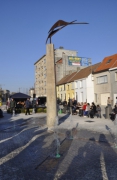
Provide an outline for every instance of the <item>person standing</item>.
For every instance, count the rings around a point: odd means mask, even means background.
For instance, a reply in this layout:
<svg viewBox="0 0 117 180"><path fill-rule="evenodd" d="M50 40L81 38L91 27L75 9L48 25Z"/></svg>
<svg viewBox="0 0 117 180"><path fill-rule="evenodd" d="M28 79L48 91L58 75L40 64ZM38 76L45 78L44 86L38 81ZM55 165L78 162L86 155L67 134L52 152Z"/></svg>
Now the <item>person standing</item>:
<svg viewBox="0 0 117 180"><path fill-rule="evenodd" d="M25 102L25 106L26 110L25 115L27 115L27 112L30 116L30 110L29 112L30 104L29 97Z"/></svg>
<svg viewBox="0 0 117 180"><path fill-rule="evenodd" d="M116 98L116 105L117 103L117 96Z"/></svg>
<svg viewBox="0 0 117 180"><path fill-rule="evenodd" d="M111 100L109 96L107 100L107 105L110 106L111 106Z"/></svg>
<svg viewBox="0 0 117 180"><path fill-rule="evenodd" d="M90 107L90 103L87 103L86 108L86 116L89 117Z"/></svg>
<svg viewBox="0 0 117 180"><path fill-rule="evenodd" d="M66 113L67 107L67 102L64 98L63 105L63 113Z"/></svg>
<svg viewBox="0 0 117 180"><path fill-rule="evenodd" d="M11 113L12 115L14 110L15 111L16 104L13 98L12 98L10 102L10 105Z"/></svg>
<svg viewBox="0 0 117 180"><path fill-rule="evenodd" d="M0 109L0 118L1 118L5 117L3 116L3 112L1 108Z"/></svg>
<svg viewBox="0 0 117 180"><path fill-rule="evenodd" d="M77 114L76 109L77 103L77 99L76 101L74 97L72 100L72 114L76 115Z"/></svg>
<svg viewBox="0 0 117 180"><path fill-rule="evenodd" d="M101 119L101 108L98 104L96 108L97 114L97 118L100 117Z"/></svg>
<svg viewBox="0 0 117 180"><path fill-rule="evenodd" d="M86 106L87 106L86 102L84 102L83 107L83 116L86 117Z"/></svg>
<svg viewBox="0 0 117 180"><path fill-rule="evenodd" d="M36 110L36 100L34 98L32 102L33 111L35 114Z"/></svg>

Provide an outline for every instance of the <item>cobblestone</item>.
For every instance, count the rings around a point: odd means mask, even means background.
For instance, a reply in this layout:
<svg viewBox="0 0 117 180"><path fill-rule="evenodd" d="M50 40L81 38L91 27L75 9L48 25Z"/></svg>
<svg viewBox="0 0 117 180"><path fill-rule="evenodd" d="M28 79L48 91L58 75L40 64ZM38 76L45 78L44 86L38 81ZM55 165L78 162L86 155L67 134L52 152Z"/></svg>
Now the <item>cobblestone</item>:
<svg viewBox="0 0 117 180"><path fill-rule="evenodd" d="M58 128L58 137L61 143L59 151L61 158L55 158L56 152L56 141L54 133L52 131L51 133L47 131L46 122L46 117L44 116L42 117L32 117L28 119L24 120L16 121L14 127L14 121L10 127L13 127L9 129L9 122L5 121L0 123L1 128L0 135L0 180L64 180L117 180L117 150L114 146L114 139L112 135L108 133L108 134L101 133L94 131L82 129L77 126L72 129L68 128ZM71 137L72 134L73 140Z"/></svg>

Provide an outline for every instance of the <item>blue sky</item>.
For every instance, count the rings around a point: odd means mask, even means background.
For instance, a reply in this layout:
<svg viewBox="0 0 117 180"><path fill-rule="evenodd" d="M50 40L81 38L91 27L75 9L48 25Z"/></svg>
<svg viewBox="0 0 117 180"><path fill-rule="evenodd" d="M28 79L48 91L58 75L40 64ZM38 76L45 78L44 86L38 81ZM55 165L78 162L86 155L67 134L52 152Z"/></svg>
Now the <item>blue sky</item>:
<svg viewBox="0 0 117 180"><path fill-rule="evenodd" d="M42 56L46 53L46 46L45 42L48 35L48 31L55 22L61 19L69 22L75 20L79 22L88 22L88 25L74 25L68 26L64 28L52 37L52 41L56 49L62 46L66 49L77 50L80 57L88 57L92 59L92 63L94 64L103 60L104 57L112 55L117 53L117 0L71 0L58 0L60 1L52 0L0 0L0 86L4 89L8 89L12 92L13 91L18 92L20 87L20 92L26 93L29 88L34 86L34 63Z"/></svg>

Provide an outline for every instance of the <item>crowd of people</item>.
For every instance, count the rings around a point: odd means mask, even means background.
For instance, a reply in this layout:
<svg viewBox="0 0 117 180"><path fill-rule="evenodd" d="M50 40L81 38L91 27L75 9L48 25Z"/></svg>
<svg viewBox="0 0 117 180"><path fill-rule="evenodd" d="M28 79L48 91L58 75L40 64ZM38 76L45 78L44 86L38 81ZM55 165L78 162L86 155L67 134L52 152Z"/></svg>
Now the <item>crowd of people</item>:
<svg viewBox="0 0 117 180"><path fill-rule="evenodd" d="M101 118L101 109L100 105L95 105L95 104L93 101L91 104L86 102L83 103L82 101L81 103L77 102L74 98L71 100L69 98L68 104L66 100L63 101L63 113L66 113L68 111L72 113L72 115L74 115L78 114L79 116L86 117L94 118L94 116L97 116L97 118Z"/></svg>
<svg viewBox="0 0 117 180"><path fill-rule="evenodd" d="M65 99L62 104L63 104L63 113L67 113L68 112L73 114L71 115L78 115L83 117L87 117L94 118L95 115L97 118L101 118L101 106L99 104L97 105L96 106L94 102L90 103L92 104L85 102L84 103L82 102L80 103L75 100L75 98L71 99L70 100L69 98L68 103ZM112 104L110 97L108 97L107 102L107 107L111 107L111 111L109 115L111 120L113 120L114 121L116 117L117 113L117 96L116 99L116 103L112 109L112 107L111 103Z"/></svg>
<svg viewBox="0 0 117 180"><path fill-rule="evenodd" d="M13 114L13 110L14 112L16 108L25 108L26 109L25 114L25 115L29 114L30 116L30 112L29 109L32 108L36 108L36 104L37 104L36 100L29 101L31 100L28 98L26 98L28 99L24 101L20 101L16 102L12 97L10 100L6 102L6 109L10 109L11 114Z"/></svg>
<svg viewBox="0 0 117 180"><path fill-rule="evenodd" d="M91 104L86 102L82 103L84 102L77 102L77 99L76 101L74 97L73 99L69 99L68 102L65 100L62 102L63 108L63 113L67 113L68 112L73 114L71 115L78 115L83 117L87 117L94 118L95 115L97 118L101 118L101 109L100 105L95 105L95 104L93 101ZM7 109L10 108L11 112L12 115L14 110L15 111L16 106L20 105L21 106L25 108L26 109L25 114L25 115L29 114L30 116L30 112L29 109L32 105L32 108L36 108L36 103L37 105L36 101L32 101L31 103L30 99L25 100L27 101L21 102L20 101L16 103L14 99L12 99L6 103ZM110 119L113 120L114 120L117 113L117 103L116 103L110 114ZM109 98L108 96L107 105L107 106L111 106L110 96ZM0 108L0 118L4 117L3 116L3 112Z"/></svg>

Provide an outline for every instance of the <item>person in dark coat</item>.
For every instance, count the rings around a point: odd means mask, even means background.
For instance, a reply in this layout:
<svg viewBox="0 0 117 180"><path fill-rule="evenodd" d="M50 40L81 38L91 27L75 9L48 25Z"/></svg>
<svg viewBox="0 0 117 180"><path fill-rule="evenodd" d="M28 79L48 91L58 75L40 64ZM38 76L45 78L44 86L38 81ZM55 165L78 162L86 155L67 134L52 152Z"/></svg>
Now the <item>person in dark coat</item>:
<svg viewBox="0 0 117 180"><path fill-rule="evenodd" d="M31 104L29 98L25 101L25 105L26 111L25 115L27 115L27 112L30 116L30 110L29 112L30 104Z"/></svg>
<svg viewBox="0 0 117 180"><path fill-rule="evenodd" d="M74 97L72 100L72 114L75 115L77 114L76 109L77 103L77 99L76 101Z"/></svg>
<svg viewBox="0 0 117 180"><path fill-rule="evenodd" d="M63 102L63 113L66 113L67 107L67 101L65 99Z"/></svg>
<svg viewBox="0 0 117 180"><path fill-rule="evenodd" d="M97 111L96 110L96 106L94 102L92 102L92 109L94 113L94 115L95 115Z"/></svg>
<svg viewBox="0 0 117 180"><path fill-rule="evenodd" d="M3 116L3 112L0 108L0 118L1 118L5 117Z"/></svg>
<svg viewBox="0 0 117 180"><path fill-rule="evenodd" d="M97 104L96 110L97 114L96 112L97 118L99 118L97 117L101 118L101 107L98 105Z"/></svg>
<svg viewBox="0 0 117 180"><path fill-rule="evenodd" d="M90 118L94 118L94 113L93 106L91 106L90 109L89 114Z"/></svg>
<svg viewBox="0 0 117 180"><path fill-rule="evenodd" d="M110 119L113 121L114 121L117 113L117 105L116 103L112 111L109 115L110 115Z"/></svg>
<svg viewBox="0 0 117 180"><path fill-rule="evenodd" d="M12 115L14 110L15 111L16 104L13 98L12 98L10 102L10 105L11 113Z"/></svg>
<svg viewBox="0 0 117 180"><path fill-rule="evenodd" d="M117 113L117 103L114 107L113 111L116 115Z"/></svg>

